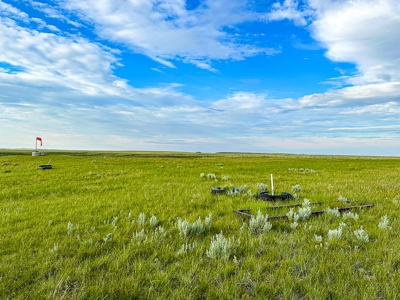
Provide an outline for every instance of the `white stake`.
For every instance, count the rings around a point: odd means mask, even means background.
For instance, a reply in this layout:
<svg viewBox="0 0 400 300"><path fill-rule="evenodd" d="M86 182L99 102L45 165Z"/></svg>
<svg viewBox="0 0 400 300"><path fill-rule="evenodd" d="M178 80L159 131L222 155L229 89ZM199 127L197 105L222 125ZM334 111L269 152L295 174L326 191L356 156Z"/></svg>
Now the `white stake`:
<svg viewBox="0 0 400 300"><path fill-rule="evenodd" d="M274 195L274 189L273 178L273 174L270 174L271 181L271 185L272 195Z"/></svg>

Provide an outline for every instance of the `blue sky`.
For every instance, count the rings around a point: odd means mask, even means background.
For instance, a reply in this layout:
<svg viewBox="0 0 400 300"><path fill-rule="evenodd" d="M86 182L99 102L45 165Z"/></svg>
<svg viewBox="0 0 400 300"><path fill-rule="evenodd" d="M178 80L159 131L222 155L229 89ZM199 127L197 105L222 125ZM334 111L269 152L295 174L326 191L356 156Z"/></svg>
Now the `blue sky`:
<svg viewBox="0 0 400 300"><path fill-rule="evenodd" d="M400 25L400 5L398 0L192 0L56 0L52 1L0 0L0 148L33 148L36 136L43 137L43 149L129 150L153 150L218 152L231 151L245 152L364 155L400 155L400 36L397 29Z"/></svg>

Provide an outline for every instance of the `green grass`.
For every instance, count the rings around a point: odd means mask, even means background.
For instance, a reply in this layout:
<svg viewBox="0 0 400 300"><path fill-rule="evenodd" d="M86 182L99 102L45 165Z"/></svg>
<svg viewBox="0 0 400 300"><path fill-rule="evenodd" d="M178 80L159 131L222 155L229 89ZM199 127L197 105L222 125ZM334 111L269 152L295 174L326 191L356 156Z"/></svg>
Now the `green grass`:
<svg viewBox="0 0 400 300"><path fill-rule="evenodd" d="M47 151L45 157L32 157L28 151L0 151L0 299L245 299L396 299L400 293L400 240L399 236L400 190L400 158L319 156L221 153L125 152ZM337 200L339 196L345 197L355 205L374 203L374 208L352 210L359 216L357 220L323 214L298 223L297 228L292 229L290 220L271 220L272 229L260 235L250 235L248 220L233 213L234 209L250 209L253 214L286 215L288 209L272 210L267 207L300 203L306 198L313 202L322 201L322 206L312 206L313 211L351 205ZM298 193L300 200L292 200L285 203L267 203L245 194L232 197L225 195L211 195L211 188L224 185L247 186L253 193L257 193L257 183L266 183L270 189L270 173L274 175L275 193L292 192L292 186L299 184L303 190ZM212 216L211 228L195 234L181 235L177 227L178 218L194 223L200 216L202 224L210 212ZM231 242L228 260L207 256L212 239L221 232ZM342 221L347 225L342 228L342 239L328 241L329 231L337 229ZM354 233L361 225L368 235L369 241L365 243L357 239ZM385 214L392 229L382 229L377 226ZM53 166L52 170L38 170L38 165L47 163L50 158ZM215 173L219 182L200 177L201 173ZM149 220L153 214L159 220L157 226L151 226ZM140 212L147 216L144 225L138 222ZM221 181L222 176L228 176L229 180Z"/></svg>

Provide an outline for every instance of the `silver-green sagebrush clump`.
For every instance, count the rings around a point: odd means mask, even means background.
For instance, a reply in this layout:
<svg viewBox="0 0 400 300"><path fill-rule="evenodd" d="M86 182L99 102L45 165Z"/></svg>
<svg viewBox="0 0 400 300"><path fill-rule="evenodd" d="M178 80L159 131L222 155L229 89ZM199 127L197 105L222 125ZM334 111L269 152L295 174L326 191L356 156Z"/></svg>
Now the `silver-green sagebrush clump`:
<svg viewBox="0 0 400 300"><path fill-rule="evenodd" d="M232 250L235 242L234 239L230 238L228 239L224 236L222 232L218 234L217 234L213 237L212 238L209 249L206 252L206 256L212 259L220 259L226 261L228 261L231 255Z"/></svg>
<svg viewBox="0 0 400 300"><path fill-rule="evenodd" d="M379 228L386 230L391 230L392 228L393 227L389 226L389 220L387 216L388 215L383 215L385 216L382 216L378 225Z"/></svg>
<svg viewBox="0 0 400 300"><path fill-rule="evenodd" d="M178 218L176 223L176 227L182 237L187 237L193 235L199 235L203 233L206 229L210 230L211 226L212 218L211 212L205 219L205 224L203 224L200 217L194 222L192 223L185 219Z"/></svg>
<svg viewBox="0 0 400 300"><path fill-rule="evenodd" d="M292 186L292 192L296 193L301 192L302 192L302 188L301 188L300 184L295 184L297 185Z"/></svg>
<svg viewBox="0 0 400 300"><path fill-rule="evenodd" d="M263 215L259 209L257 216L255 216L251 217L249 223L249 232L254 235L259 235L267 232L271 230L272 226L272 225L268 220L268 216L267 214Z"/></svg>

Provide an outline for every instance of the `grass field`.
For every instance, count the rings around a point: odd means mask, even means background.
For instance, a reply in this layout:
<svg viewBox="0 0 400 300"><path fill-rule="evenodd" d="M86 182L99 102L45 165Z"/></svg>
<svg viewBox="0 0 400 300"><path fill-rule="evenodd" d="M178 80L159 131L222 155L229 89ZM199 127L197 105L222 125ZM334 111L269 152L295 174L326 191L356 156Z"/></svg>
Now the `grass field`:
<svg viewBox="0 0 400 300"><path fill-rule="evenodd" d="M132 152L75 152L47 151L46 156L34 157L28 151L0 151L0 299L317 299L398 299L400 294L400 223L400 158L281 155L271 154ZM288 192L297 195L298 199L273 203L256 200L261 182L271 191L270 174L274 176L275 193ZM224 186L240 188L240 193L231 195L211 195L211 188ZM356 209L340 214L335 208L366 203L376 204L373 208ZM232 212L237 209L248 209L258 217L250 220ZM305 203L301 208L270 209L273 206ZM291 219L269 220L264 217L289 214ZM52 170L39 170L38 165L47 163L51 158ZM327 211L319 216L309 216L310 209ZM320 206L309 205L304 201L323 202Z"/></svg>

